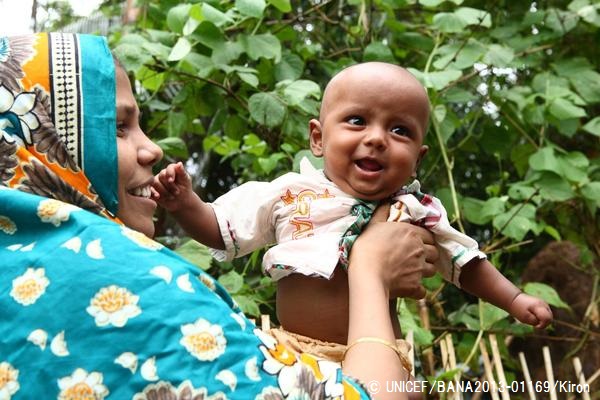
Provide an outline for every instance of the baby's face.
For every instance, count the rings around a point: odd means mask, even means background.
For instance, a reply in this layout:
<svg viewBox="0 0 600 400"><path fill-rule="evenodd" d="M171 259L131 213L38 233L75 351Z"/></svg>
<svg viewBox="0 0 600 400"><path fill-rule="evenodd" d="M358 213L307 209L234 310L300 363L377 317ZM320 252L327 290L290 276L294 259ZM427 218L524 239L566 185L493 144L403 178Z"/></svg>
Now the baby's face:
<svg viewBox="0 0 600 400"><path fill-rule="evenodd" d="M428 99L423 87L410 73L396 66L382 63L369 63L357 65L345 70L332 79L325 92L319 121L313 119L310 124L311 149L316 156L324 156L324 173L345 192L358 198L366 200L380 200L388 197L402 187L415 174L418 163L428 149L422 144L427 127L429 111Z"/></svg>

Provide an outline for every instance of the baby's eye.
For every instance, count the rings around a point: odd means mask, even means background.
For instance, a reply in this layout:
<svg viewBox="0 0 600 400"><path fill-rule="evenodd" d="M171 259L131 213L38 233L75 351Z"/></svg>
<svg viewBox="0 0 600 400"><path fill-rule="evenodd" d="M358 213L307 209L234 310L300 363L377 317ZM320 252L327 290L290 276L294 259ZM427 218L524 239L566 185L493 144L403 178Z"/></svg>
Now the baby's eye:
<svg viewBox="0 0 600 400"><path fill-rule="evenodd" d="M392 127L391 132L397 135L404 136L410 136L411 134L410 130L407 127L403 126L397 126L393 128Z"/></svg>
<svg viewBox="0 0 600 400"><path fill-rule="evenodd" d="M348 118L347 117L347 122L353 125L356 125L361 126L365 125L365 122L363 118L358 116L352 116Z"/></svg>

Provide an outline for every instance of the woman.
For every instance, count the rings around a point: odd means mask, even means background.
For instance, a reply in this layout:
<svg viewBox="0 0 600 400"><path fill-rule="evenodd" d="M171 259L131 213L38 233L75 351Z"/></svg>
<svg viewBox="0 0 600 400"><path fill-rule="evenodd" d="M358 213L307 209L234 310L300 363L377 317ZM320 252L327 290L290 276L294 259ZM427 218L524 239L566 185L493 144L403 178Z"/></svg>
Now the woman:
<svg viewBox="0 0 600 400"><path fill-rule="evenodd" d="M347 290L351 295L348 350L342 375L341 366L306 355L294 355L249 322L220 285L210 277L149 238L154 232L152 217L156 205L150 198L151 167L163 156L159 148L146 137L138 125L138 111L125 70L115 65L104 38L84 35L40 34L0 39L0 215L0 399L58 398L63 399L135 399L273 399L297 396L363 398L370 396L359 382L406 379L397 354L391 345L394 335L387 308L390 295L422 296L424 292L419 280L436 256L430 235L414 227L383 223L364 232L353 250ZM388 244L382 237L404 235L403 246ZM402 398L403 394L383 393L380 398Z"/></svg>

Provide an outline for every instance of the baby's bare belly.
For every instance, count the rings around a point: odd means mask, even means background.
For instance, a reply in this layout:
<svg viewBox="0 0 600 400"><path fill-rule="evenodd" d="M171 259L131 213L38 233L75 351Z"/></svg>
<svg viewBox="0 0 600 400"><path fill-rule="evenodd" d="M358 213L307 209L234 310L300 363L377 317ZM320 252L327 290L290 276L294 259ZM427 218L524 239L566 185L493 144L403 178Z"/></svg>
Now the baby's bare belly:
<svg viewBox="0 0 600 400"><path fill-rule="evenodd" d="M337 270L331 280L319 278L313 278L298 274L291 275L278 281L277 300L277 315L282 328L288 331L324 341L345 344L347 340L348 320L348 290L347 273Z"/></svg>

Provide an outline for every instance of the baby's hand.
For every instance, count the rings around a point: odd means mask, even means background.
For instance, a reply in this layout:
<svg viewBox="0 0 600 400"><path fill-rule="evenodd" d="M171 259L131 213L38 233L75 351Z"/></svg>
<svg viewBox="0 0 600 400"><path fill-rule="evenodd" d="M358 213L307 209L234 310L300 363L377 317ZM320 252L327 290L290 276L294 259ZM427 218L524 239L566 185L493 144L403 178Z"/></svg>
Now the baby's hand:
<svg viewBox="0 0 600 400"><path fill-rule="evenodd" d="M154 178L152 194L152 198L160 204L165 209L170 212L176 211L182 207L186 198L193 194L192 182L185 170L182 163L179 162L170 164L158 173Z"/></svg>
<svg viewBox="0 0 600 400"><path fill-rule="evenodd" d="M552 320L553 316L549 306L546 302L538 298L528 295L524 293L520 293L514 298L508 311L513 316L521 322L534 326L535 328L542 329L546 327Z"/></svg>

